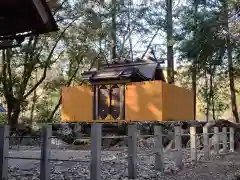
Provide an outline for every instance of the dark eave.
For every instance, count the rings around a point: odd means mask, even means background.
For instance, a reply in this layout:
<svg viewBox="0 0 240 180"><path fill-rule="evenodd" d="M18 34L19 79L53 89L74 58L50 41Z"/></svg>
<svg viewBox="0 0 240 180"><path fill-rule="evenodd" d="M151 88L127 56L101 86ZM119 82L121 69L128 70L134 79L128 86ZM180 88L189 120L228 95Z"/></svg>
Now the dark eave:
<svg viewBox="0 0 240 180"><path fill-rule="evenodd" d="M10 39L14 39L18 36L25 36L41 34L59 30L49 7L45 0L1 0L0 3L0 40Z"/></svg>

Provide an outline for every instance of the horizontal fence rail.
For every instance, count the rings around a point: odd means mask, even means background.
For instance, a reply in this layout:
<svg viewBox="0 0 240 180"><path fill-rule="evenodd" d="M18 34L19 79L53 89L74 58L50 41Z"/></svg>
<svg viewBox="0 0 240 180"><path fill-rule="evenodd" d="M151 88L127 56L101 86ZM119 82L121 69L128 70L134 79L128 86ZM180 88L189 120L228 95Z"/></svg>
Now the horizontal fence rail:
<svg viewBox="0 0 240 180"><path fill-rule="evenodd" d="M101 162L115 161L117 159L111 160L101 160L102 143L102 139L127 139L128 148L127 149L127 155L120 158L121 159L126 159L128 163L128 179L137 179L137 156L149 156L154 155L155 159L155 170L164 173L164 151L163 140L164 134L162 125L154 125L154 135L138 135L137 125L133 124L128 125L128 136L102 136L102 124L97 123L91 125L91 137L83 139L91 139L91 156L89 160L83 160L52 158L51 155L51 139L56 138L55 136L52 136L52 125L47 125L43 126L41 132L41 152L40 157L17 157L9 155L9 138L22 138L19 136L10 137L9 132L9 126L5 125L0 126L0 180L8 180L8 160L13 159L36 160L40 161L40 180L50 180L50 162L63 161L90 163L90 180L101 180ZM210 147L213 146L215 155L226 154L234 152L234 128L223 127L220 132L218 127L213 127L213 133L209 133L209 129L207 127L203 127L203 133L199 134L196 133L196 127L190 127L190 134L183 133L181 126L178 125L174 127L174 148L169 150L174 153L174 158L175 164L180 170L183 166L183 152L189 149L192 164L199 162L198 155L199 148L203 149L203 153L204 161L210 161ZM139 138L154 138L154 144L153 151L144 154L137 155L137 144ZM182 136L190 136L190 148L182 148ZM203 140L203 145L197 145L197 139L201 136ZM28 136L25 138L40 138L38 137L32 137ZM209 135L212 135L212 143L210 140ZM222 148L220 151L220 144Z"/></svg>

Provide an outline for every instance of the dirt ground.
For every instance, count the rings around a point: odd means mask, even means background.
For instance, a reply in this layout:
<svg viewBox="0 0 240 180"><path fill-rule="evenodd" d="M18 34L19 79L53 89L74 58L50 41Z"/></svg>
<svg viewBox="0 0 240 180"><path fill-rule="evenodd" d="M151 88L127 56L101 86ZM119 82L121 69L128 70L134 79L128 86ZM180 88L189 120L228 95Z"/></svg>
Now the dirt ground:
<svg viewBox="0 0 240 180"><path fill-rule="evenodd" d="M186 167L177 173L175 174L170 175L166 174L166 179L178 180L182 179L189 180L240 180L240 153L233 153L235 154L225 155L221 157L222 158L212 160L207 162L207 161L200 162L195 165L196 166ZM237 176L239 176L239 179L237 179Z"/></svg>

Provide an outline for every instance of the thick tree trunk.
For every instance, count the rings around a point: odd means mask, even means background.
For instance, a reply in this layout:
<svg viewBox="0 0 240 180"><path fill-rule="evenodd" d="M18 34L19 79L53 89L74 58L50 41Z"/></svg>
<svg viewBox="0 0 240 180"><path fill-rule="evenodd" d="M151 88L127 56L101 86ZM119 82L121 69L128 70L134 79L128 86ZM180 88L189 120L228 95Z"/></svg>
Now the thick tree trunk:
<svg viewBox="0 0 240 180"><path fill-rule="evenodd" d="M166 0L167 8L167 18L166 16L167 22L167 73L168 83L173 84L174 84L174 65L173 48L173 26L172 3L173 3L172 0Z"/></svg>
<svg viewBox="0 0 240 180"><path fill-rule="evenodd" d="M16 127L18 124L18 120L20 113L20 108L16 108L18 109L14 109L10 120L10 126L12 127Z"/></svg>
<svg viewBox="0 0 240 180"><path fill-rule="evenodd" d="M15 101L14 103L10 102L12 103L8 103L8 124L9 124L11 128L16 128L18 124L18 121L21 110L20 105L20 103Z"/></svg>

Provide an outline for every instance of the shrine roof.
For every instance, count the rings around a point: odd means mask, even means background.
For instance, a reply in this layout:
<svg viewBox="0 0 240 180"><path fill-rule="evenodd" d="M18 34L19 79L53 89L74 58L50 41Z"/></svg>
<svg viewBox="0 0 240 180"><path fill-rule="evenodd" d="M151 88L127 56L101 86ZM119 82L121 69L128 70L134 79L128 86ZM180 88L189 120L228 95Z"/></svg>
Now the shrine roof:
<svg viewBox="0 0 240 180"><path fill-rule="evenodd" d="M116 59L110 64L106 64L101 67L101 69L93 71L83 73L82 76L83 79L88 81L92 83L99 81L116 80L128 80L134 82L143 81L147 81L155 79L156 80L163 80L164 82L164 76L161 68L160 67L160 63L156 61L150 60L137 59L134 61L132 61L128 59Z"/></svg>

